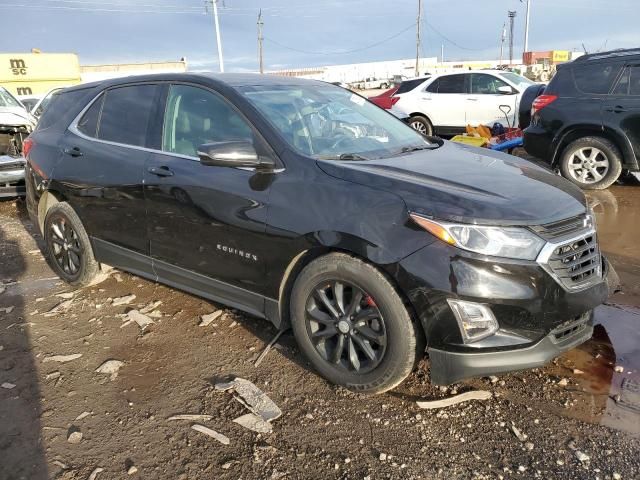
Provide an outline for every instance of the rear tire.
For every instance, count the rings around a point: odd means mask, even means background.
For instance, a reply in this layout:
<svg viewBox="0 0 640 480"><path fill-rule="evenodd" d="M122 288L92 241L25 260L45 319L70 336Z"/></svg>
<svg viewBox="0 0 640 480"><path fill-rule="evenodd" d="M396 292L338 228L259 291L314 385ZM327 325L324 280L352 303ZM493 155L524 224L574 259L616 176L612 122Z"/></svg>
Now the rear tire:
<svg viewBox="0 0 640 480"><path fill-rule="evenodd" d="M47 212L44 224L45 253L48 263L58 276L66 282L74 286L86 286L94 279L99 270L99 265L95 258L88 236L81 221L71 206L65 202L61 202L52 206Z"/></svg>
<svg viewBox="0 0 640 480"><path fill-rule="evenodd" d="M606 138L590 136L581 138L572 142L564 149L560 162L560 170L563 176L575 184L584 189L602 190L607 188L619 178L622 170L622 156L617 146Z"/></svg>
<svg viewBox="0 0 640 480"><path fill-rule="evenodd" d="M425 117L418 115L416 115L409 118L408 124L417 131L422 134L426 136L433 136L433 127L430 121Z"/></svg>
<svg viewBox="0 0 640 480"><path fill-rule="evenodd" d="M422 332L413 322L402 300L389 280L375 267L346 254L332 253L313 261L302 270L294 284L290 301L291 323L299 348L319 373L331 382L356 392L367 393L380 393L394 388L407 377L419 359Z"/></svg>

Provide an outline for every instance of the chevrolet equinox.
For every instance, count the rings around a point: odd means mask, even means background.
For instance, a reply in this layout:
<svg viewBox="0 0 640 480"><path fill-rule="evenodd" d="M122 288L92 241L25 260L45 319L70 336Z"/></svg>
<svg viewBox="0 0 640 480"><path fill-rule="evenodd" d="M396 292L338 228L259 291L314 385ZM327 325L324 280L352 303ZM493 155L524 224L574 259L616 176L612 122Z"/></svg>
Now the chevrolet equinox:
<svg viewBox="0 0 640 480"><path fill-rule="evenodd" d="M599 250L593 218L578 187L547 170L516 157L425 137L359 95L323 82L247 74L206 75L168 74L125 78L73 87L56 93L33 134L26 141L28 210L43 234L47 260L59 276L73 286L86 285L104 263L270 320L280 330L291 326L300 349L316 370L330 381L360 392L380 393L400 384L427 350L433 384L449 384L465 378L540 366L564 351L580 344L592 336L592 310L606 299L614 272Z"/></svg>

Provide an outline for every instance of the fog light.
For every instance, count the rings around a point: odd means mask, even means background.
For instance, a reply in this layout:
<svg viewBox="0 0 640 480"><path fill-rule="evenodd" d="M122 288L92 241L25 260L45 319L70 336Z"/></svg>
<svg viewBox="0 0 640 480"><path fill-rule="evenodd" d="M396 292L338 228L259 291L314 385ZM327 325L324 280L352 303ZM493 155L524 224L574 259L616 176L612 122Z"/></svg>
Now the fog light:
<svg viewBox="0 0 640 480"><path fill-rule="evenodd" d="M485 305L473 302L450 299L446 299L453 311L458 322L462 335L464 343L471 343L491 335L497 331L499 327L498 323L490 308Z"/></svg>

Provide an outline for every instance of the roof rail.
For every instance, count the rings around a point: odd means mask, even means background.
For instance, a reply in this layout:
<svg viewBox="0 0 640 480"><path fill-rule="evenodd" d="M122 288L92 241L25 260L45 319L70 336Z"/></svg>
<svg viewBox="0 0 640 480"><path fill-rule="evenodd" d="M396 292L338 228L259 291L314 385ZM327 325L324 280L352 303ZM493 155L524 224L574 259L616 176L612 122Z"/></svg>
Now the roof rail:
<svg viewBox="0 0 640 480"><path fill-rule="evenodd" d="M591 60L620 57L637 54L640 55L640 48L632 48L630 49L618 49L605 52L599 52L588 54L583 55L579 57L574 61L581 62Z"/></svg>

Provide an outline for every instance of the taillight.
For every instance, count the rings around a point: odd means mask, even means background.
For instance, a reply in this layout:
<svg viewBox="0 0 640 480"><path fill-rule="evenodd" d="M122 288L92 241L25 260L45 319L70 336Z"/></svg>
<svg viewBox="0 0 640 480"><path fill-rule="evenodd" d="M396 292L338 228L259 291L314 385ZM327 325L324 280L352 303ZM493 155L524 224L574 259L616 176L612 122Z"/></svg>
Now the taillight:
<svg viewBox="0 0 640 480"><path fill-rule="evenodd" d="M547 106L553 102L558 98L557 95L543 95L545 94L539 96L533 101L531 111L532 116L543 108Z"/></svg>
<svg viewBox="0 0 640 480"><path fill-rule="evenodd" d="M28 138L23 141L22 149L22 153L25 158L26 158L32 148L34 143L32 138Z"/></svg>

